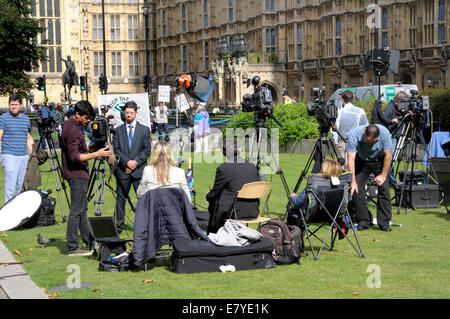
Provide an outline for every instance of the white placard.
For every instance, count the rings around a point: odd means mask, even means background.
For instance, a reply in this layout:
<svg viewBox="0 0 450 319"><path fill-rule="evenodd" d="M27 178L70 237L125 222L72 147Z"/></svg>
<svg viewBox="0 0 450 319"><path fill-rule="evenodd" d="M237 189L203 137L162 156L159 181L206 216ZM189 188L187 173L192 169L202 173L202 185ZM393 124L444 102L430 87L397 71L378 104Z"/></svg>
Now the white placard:
<svg viewBox="0 0 450 319"><path fill-rule="evenodd" d="M158 87L158 102L162 102L169 103L170 101L170 86L166 86L160 85Z"/></svg>
<svg viewBox="0 0 450 319"><path fill-rule="evenodd" d="M180 94L176 96L176 106L181 113L185 111L189 108L189 104L185 95L184 94Z"/></svg>
<svg viewBox="0 0 450 319"><path fill-rule="evenodd" d="M145 125L151 128L150 120L149 105L148 93L142 93L138 94L109 95L98 95L98 102L99 114L102 114L101 107L103 105L107 105L109 109L105 116L113 115L113 119L110 120L114 125L115 128L124 123L121 117L121 115L123 112L121 108L129 101L133 101L137 104L138 108L136 119L140 124Z"/></svg>

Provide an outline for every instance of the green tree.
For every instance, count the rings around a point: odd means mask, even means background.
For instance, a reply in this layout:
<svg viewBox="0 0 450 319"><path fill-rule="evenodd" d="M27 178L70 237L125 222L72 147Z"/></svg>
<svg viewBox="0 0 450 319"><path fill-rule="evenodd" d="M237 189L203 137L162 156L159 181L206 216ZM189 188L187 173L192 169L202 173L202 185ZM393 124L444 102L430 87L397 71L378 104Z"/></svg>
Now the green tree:
<svg viewBox="0 0 450 319"><path fill-rule="evenodd" d="M32 0L0 0L0 62L2 66L0 69L0 95L7 95L16 92L25 94L33 88L34 84L26 72L29 72L42 61L46 60L45 48L37 44L37 35L45 31L45 28L40 27L40 20L31 17L31 6L35 2Z"/></svg>

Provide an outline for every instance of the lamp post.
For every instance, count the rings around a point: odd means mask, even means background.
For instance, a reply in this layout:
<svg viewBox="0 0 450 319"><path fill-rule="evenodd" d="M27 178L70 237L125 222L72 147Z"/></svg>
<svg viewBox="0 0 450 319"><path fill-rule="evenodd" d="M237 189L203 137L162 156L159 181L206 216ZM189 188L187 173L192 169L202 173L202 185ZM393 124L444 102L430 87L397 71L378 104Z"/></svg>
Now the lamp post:
<svg viewBox="0 0 450 319"><path fill-rule="evenodd" d="M151 96L151 85L150 64L150 58L148 42L149 40L149 28L150 24L149 17L149 9L148 0L145 0L144 4L145 5L141 8L145 10L144 17L145 15L145 41L146 63L146 74L144 78L144 86L148 95L149 100Z"/></svg>
<svg viewBox="0 0 450 319"><path fill-rule="evenodd" d="M107 89L108 85L107 84L106 63L106 45L105 24L105 13L104 0L102 0L102 31L103 51L103 72L101 76L100 77L100 89L102 94L106 95L107 93Z"/></svg>
<svg viewBox="0 0 450 319"><path fill-rule="evenodd" d="M234 51L233 53L239 58L245 56L246 50L246 45L245 40L243 35L242 34L240 35L236 35L235 38L235 46Z"/></svg>
<svg viewBox="0 0 450 319"><path fill-rule="evenodd" d="M304 95L305 87L303 83L301 85L301 97L302 103L304 99Z"/></svg>

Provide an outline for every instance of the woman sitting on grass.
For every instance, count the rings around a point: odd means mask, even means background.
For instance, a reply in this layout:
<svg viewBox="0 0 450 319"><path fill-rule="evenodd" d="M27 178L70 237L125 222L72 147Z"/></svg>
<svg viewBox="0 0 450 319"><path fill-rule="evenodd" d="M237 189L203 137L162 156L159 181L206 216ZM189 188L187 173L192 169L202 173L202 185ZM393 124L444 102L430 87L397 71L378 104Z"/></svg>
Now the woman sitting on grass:
<svg viewBox="0 0 450 319"><path fill-rule="evenodd" d="M137 191L137 195L138 199L145 193L150 190L161 187L177 187L183 189L190 201L191 200L190 193L187 183L184 170L180 168L176 167L169 144L166 142L160 141L155 144L153 148L150 160L150 165L145 167L141 181Z"/></svg>

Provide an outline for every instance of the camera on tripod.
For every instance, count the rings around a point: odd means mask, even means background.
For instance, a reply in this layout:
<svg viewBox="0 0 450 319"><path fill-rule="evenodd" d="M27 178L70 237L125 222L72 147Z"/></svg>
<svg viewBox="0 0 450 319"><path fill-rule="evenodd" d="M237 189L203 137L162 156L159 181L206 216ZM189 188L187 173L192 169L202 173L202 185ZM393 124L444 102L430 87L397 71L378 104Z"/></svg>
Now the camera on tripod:
<svg viewBox="0 0 450 319"><path fill-rule="evenodd" d="M53 133L56 128L59 121L59 119L53 103L48 104L50 105L45 105L38 108L36 116L36 120L40 126L42 130L42 132L49 133Z"/></svg>
<svg viewBox="0 0 450 319"><path fill-rule="evenodd" d="M409 111L413 112L415 114L420 114L421 112L425 112L429 110L430 108L429 98L428 96L424 96L422 97L418 96L418 91L414 90L410 90L411 96L409 97L400 99L398 103L398 108L397 106L398 111L402 113L406 113Z"/></svg>
<svg viewBox="0 0 450 319"><path fill-rule="evenodd" d="M328 128L333 125L337 118L337 107L333 101L328 102L324 100L324 91L317 88L312 88L310 94L314 98L314 102L308 103L307 107L307 111L309 116L315 116L320 126Z"/></svg>
<svg viewBox="0 0 450 319"><path fill-rule="evenodd" d="M114 126L110 121L114 116L97 116L92 123L92 137L94 141L95 151L96 151L107 146L108 141L112 141L111 134L115 133ZM108 110L108 106L102 104L101 110L104 115Z"/></svg>
<svg viewBox="0 0 450 319"><path fill-rule="evenodd" d="M255 76L251 81L251 85L253 85L254 89L254 94L246 94L243 96L243 100L241 104L243 112L255 112L264 111L272 113L274 108L274 106L271 91L266 87L259 86L261 81L259 76ZM247 88L250 84L248 82Z"/></svg>

